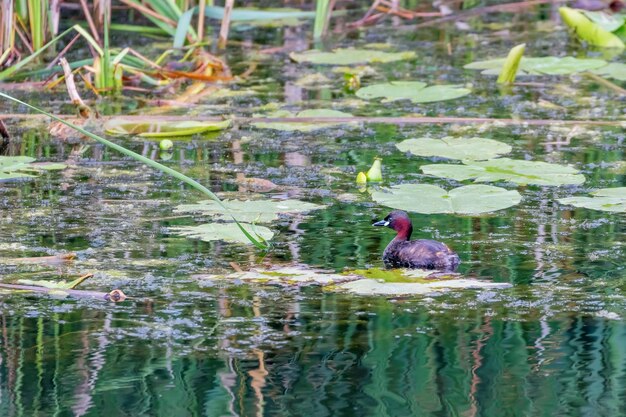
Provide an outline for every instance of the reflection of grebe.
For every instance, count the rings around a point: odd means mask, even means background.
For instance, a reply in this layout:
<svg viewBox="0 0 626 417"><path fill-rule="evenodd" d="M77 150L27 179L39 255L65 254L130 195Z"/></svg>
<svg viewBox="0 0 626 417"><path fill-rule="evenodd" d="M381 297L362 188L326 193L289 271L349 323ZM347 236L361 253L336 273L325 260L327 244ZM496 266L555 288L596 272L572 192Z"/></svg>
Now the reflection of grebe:
<svg viewBox="0 0 626 417"><path fill-rule="evenodd" d="M373 226L386 226L396 231L397 235L389 244L386 248L383 254L383 260L386 267L391 268L410 268L433 269L445 271L455 271L460 262L459 256L446 245L440 242L432 240L409 240L412 233L412 223L406 212L398 210L394 210L384 219L373 224Z"/></svg>

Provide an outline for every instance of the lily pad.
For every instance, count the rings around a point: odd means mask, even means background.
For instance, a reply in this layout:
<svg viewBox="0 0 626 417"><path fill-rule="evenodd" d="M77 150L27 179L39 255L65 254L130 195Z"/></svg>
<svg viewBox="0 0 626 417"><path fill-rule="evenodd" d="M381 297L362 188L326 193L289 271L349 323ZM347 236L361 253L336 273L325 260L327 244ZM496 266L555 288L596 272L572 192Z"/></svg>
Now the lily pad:
<svg viewBox="0 0 626 417"><path fill-rule="evenodd" d="M566 204L584 208L609 212L626 212L626 187L618 187L614 188L604 188L591 193L592 197L575 196L573 197L558 199L557 201L562 204Z"/></svg>
<svg viewBox="0 0 626 417"><path fill-rule="evenodd" d="M434 156L462 160L484 160L494 158L510 152L512 150L511 146L495 140L477 137L467 138L461 138L445 137L441 139L424 138L408 139L395 145L401 152L408 152L414 155L421 156L430 157Z"/></svg>
<svg viewBox="0 0 626 417"><path fill-rule="evenodd" d="M323 206L312 203L292 199L290 200L260 200L252 201L230 200L224 200L223 203L236 218L241 221L267 223L278 219L279 214L288 214L302 213L323 208ZM219 219L230 220L232 219L226 210L225 210L216 202L212 200L205 200L195 204L185 204L177 206L174 210L177 213L201 213L207 215L215 216Z"/></svg>
<svg viewBox="0 0 626 417"><path fill-rule="evenodd" d="M193 226L182 226L169 228L171 231L179 235L196 239L208 242L213 241L221 241L234 242L246 244L251 244L250 240L245 236L236 223L231 222L229 223L210 223ZM241 226L247 230L267 241L272 239L274 233L266 227L241 222Z"/></svg>
<svg viewBox="0 0 626 417"><path fill-rule="evenodd" d="M500 158L484 161L467 161L464 165L436 164L425 165L420 168L426 174L461 181L471 179L477 182L508 181L523 185L530 184L547 186L578 185L585 182L585 177L574 168L568 166L536 161L515 160L507 158Z"/></svg>
<svg viewBox="0 0 626 417"><path fill-rule="evenodd" d="M135 122L124 119L111 119L103 125L106 133L113 135L135 135L146 138L166 138L187 136L226 129L230 127L231 121L227 120L219 122L209 122L193 121L173 122L163 121Z"/></svg>
<svg viewBox="0 0 626 417"><path fill-rule="evenodd" d="M196 275L195 278L206 279L225 279L230 281L239 280L246 282L272 285L291 286L326 286L363 278L359 276L348 274L338 274L331 271L327 271L318 269L312 269L304 265L294 265L292 266L280 266L269 269L264 269L258 268L247 271L231 273L224 275Z"/></svg>
<svg viewBox="0 0 626 417"><path fill-rule="evenodd" d="M388 102L400 100L410 100L414 103L424 103L448 100L459 98L470 94L471 90L458 85L436 85L427 87L427 84L419 81L395 81L387 83L371 85L360 89L356 92L357 97L369 100L379 98L383 98L382 102Z"/></svg>
<svg viewBox="0 0 626 417"><path fill-rule="evenodd" d="M564 75L582 72L597 69L607 65L606 61L599 59L585 59L569 57L565 57L561 58L548 56L549 57L522 57L518 71L518 75ZM482 73L489 75L498 75L501 71L506 58L495 59L475 62L465 65L463 68L483 70Z"/></svg>
<svg viewBox="0 0 626 417"><path fill-rule="evenodd" d="M337 289L347 291L359 295L376 295L391 296L414 295L421 295L436 292L443 290L460 289L499 289L510 288L512 284L504 283L497 283L472 279L433 280L432 282L424 283L396 283L388 282L372 279L362 279L337 285Z"/></svg>
<svg viewBox="0 0 626 417"><path fill-rule="evenodd" d="M593 73L601 76L606 77L612 78L621 81L626 81L626 64L622 63L611 63L607 65L597 69L590 71Z"/></svg>
<svg viewBox="0 0 626 417"><path fill-rule="evenodd" d="M309 132L332 127L339 126L346 123L328 123L316 121L310 122L254 122L251 126L262 129L271 129L285 131L294 131ZM329 109L308 109L295 114L285 110L281 110L265 115L254 114L254 117L277 118L315 118L334 117L349 118L354 116L351 114Z"/></svg>
<svg viewBox="0 0 626 417"><path fill-rule="evenodd" d="M622 14L613 13L609 13L602 11L592 11L582 10L582 13L593 22L599 26L603 29L609 32L613 32L625 25L626 19L626 15Z"/></svg>
<svg viewBox="0 0 626 417"><path fill-rule="evenodd" d="M325 52L317 50L311 50L300 53L292 52L290 58L299 63L306 62L314 64L331 65L347 65L377 63L385 63L415 58L416 54L413 52L403 52L393 53L376 50L359 49L349 48L341 49L336 49L331 52Z"/></svg>
<svg viewBox="0 0 626 417"><path fill-rule="evenodd" d="M499 187L484 185L472 185L464 186L447 191L439 187L428 184L403 184L389 188L372 192L372 198L377 202L388 207L425 214L444 213L452 213L473 215L496 211L516 205L521 201L521 195L515 190L508 190Z"/></svg>
<svg viewBox="0 0 626 417"><path fill-rule="evenodd" d="M66 164L56 163L34 163L35 159L27 156L14 156L10 157L6 156L0 156L0 181L5 180L34 177L39 171L54 170L60 170L66 168Z"/></svg>

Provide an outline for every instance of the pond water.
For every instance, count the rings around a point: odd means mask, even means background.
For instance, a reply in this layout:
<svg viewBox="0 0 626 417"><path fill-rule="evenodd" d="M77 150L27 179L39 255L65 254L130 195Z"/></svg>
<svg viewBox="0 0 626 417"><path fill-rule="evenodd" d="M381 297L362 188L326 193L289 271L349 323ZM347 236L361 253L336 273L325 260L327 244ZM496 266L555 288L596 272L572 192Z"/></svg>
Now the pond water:
<svg viewBox="0 0 626 417"><path fill-rule="evenodd" d="M175 143L172 159L163 162L195 178L224 198L258 198L236 182L243 177L268 179L279 186L264 197L293 198L325 205L321 210L282 218L268 226L277 233L267 254L248 245L192 240L171 233L169 227L198 224L207 217L174 214L174 206L205 199L180 183L91 142L67 143L49 135L42 123L9 123L16 139L4 153L69 163L69 168L26 181L0 182L0 274L4 280L70 278L89 272L96 274L79 288L103 291L119 288L132 298L119 304L12 293L0 295L0 416L250 416L254 415L381 416L617 416L626 408L626 282L625 261L626 221L624 215L558 205L556 199L601 188L625 186L623 127L543 126L492 124L405 125L373 124L337 127L309 133L258 130L245 125L210 137ZM421 175L420 166L438 160L405 155L393 146L408 137L485 136L512 145L512 158L572 164L586 175L587 182L580 186L551 187L498 185L519 190L524 200L517 206L482 216L412 214L416 237L443 240L460 254L462 275L513 285L510 289L437 292L424 296L392 298L357 296L314 287L284 288L205 279L205 274L231 272L231 262L243 269L261 265L298 265L336 270L382 266L381 253L394 233L370 226L389 212L355 187L356 172L367 170L375 156L383 157L384 185L406 182L434 183L448 189L459 183ZM336 76L331 87L300 87L294 82L306 73L328 72L327 68L294 64L283 53L263 58L252 77L236 88L251 88L258 94L203 102L189 109L171 110L179 114L253 114L264 104L285 101L290 109L330 107L364 116L421 114L478 117L581 119L625 119L624 100L582 76L532 77L532 84L500 92L491 78L461 68L470 61L504 55L513 44L527 40L531 54L586 55L562 30L530 38L531 25L518 21L504 37L487 30L482 35L427 30L419 35L385 29L369 30L337 45L388 42L419 53L417 60L377 66L373 80L410 79L436 83L472 84L473 94L463 99L429 104L357 102ZM148 105L139 96L101 105L104 114L149 112ZM24 99L59 112L68 110L60 96L19 92ZM305 29L276 29L275 45L307 45ZM58 265L17 262L15 258L43 256L73 251L76 260ZM115 138L118 142L159 161L158 142ZM234 71L246 68L253 51L233 45L229 58ZM245 32L235 38L248 42L255 37ZM2 103L2 112L21 110Z"/></svg>

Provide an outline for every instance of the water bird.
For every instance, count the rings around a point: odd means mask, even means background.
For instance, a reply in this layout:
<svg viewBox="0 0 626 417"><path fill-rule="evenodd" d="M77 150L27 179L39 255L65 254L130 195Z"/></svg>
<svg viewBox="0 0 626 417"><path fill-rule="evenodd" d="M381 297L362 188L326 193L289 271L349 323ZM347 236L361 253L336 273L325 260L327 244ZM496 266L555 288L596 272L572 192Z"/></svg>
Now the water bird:
<svg viewBox="0 0 626 417"><path fill-rule="evenodd" d="M412 223L406 212L399 210L394 210L382 220L373 223L373 226L388 227L396 231L397 235L388 245L384 251L383 256L383 262L387 268L409 268L434 269L449 272L455 271L460 263L460 259L458 255L443 243L433 240L422 239L410 241L410 238L413 230Z"/></svg>

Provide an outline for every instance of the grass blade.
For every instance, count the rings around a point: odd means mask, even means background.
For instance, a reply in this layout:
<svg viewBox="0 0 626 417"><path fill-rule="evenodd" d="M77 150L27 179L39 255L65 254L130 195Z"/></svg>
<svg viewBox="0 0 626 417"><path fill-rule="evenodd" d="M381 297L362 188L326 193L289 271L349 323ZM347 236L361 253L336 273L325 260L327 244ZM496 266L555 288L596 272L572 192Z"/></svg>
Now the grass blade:
<svg viewBox="0 0 626 417"><path fill-rule="evenodd" d="M39 108L17 99L4 93L0 92L0 96L44 115L67 126L96 141L119 152L181 181L203 193L216 202L229 213L231 217L245 236L257 247L265 250L269 248L268 244L262 239L258 240L249 233L237 220L228 209L216 195L201 184L189 177L175 170L143 156L99 136Z"/></svg>

